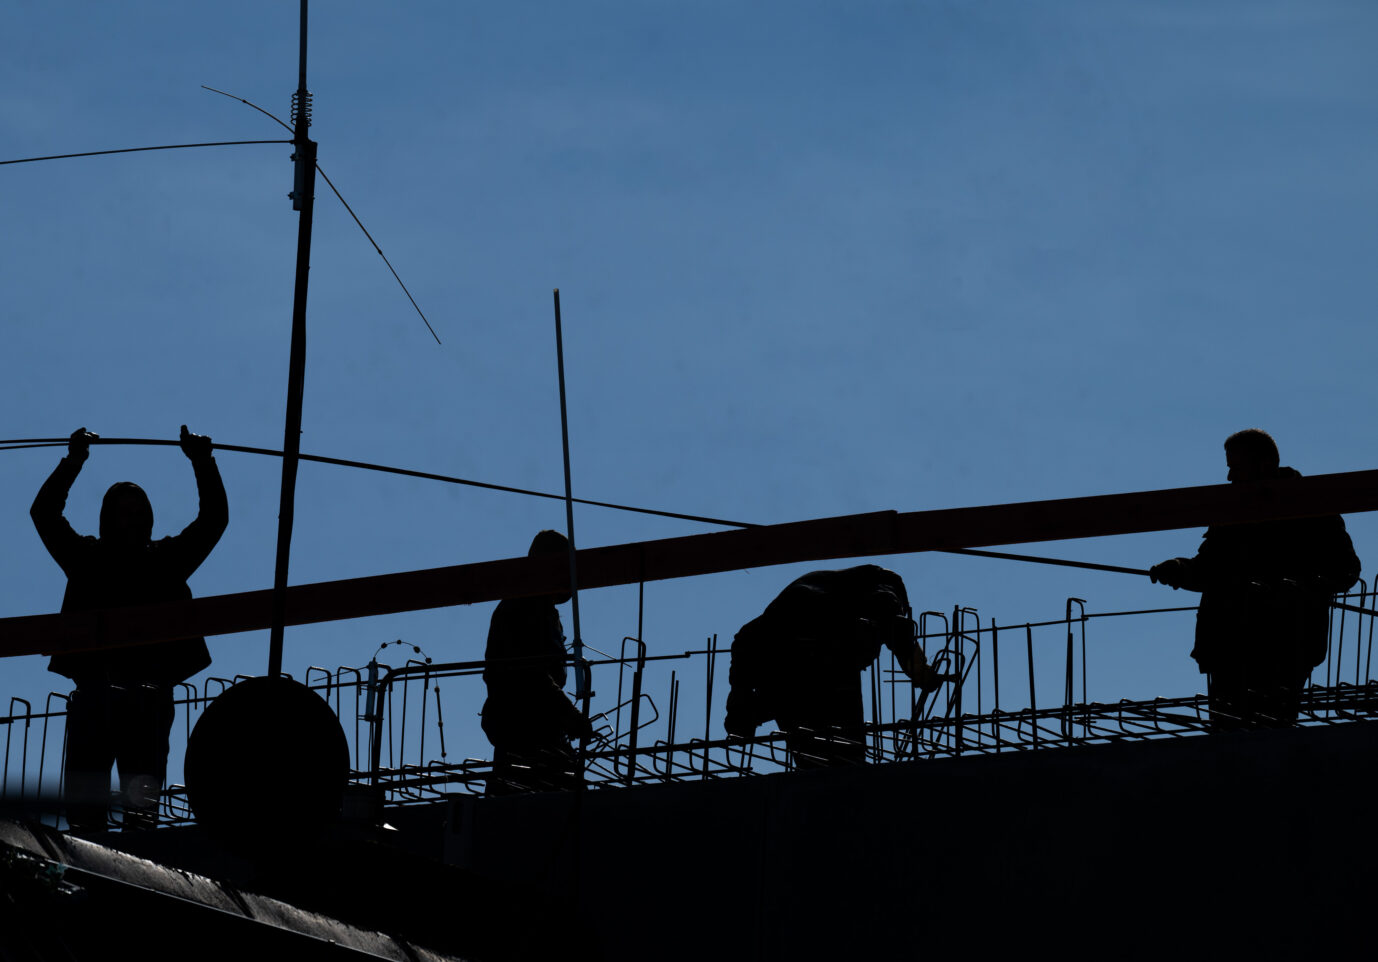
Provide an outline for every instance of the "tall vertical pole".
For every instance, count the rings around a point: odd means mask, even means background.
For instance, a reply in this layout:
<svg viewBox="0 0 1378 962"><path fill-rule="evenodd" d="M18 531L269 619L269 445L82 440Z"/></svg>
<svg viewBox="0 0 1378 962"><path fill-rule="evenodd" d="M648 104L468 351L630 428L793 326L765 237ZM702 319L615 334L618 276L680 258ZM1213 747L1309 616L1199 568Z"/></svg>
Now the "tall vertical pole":
<svg viewBox="0 0 1378 962"><path fill-rule="evenodd" d="M573 646L576 680L576 697L584 702L585 716L590 695L588 673L583 658L578 592L576 547L574 527L569 441L562 336L562 324L559 289L553 291L554 305L564 470L567 534L569 545L570 583L574 639Z"/></svg>
<svg viewBox="0 0 1378 962"><path fill-rule="evenodd" d="M286 593L294 512L295 488L299 459L304 383L306 340L306 313L317 145L307 137L311 110L309 92L306 85L308 0L300 0L299 84L293 99L294 149L294 188L291 196L294 210L299 211L299 223L289 364L289 378L284 433L279 520L274 581L268 674L274 676L281 674Z"/></svg>
<svg viewBox="0 0 1378 962"><path fill-rule="evenodd" d="M577 555L573 516L573 506L562 334L562 324L559 288L553 290L564 469L567 533L569 547L570 586L574 640L573 650L576 684L575 698L579 701L586 729L589 718L591 691L588 666L584 660L580 621L577 574ZM581 821L585 782L584 776L589 738L584 734L579 738L576 759L578 781L569 829L572 871L569 898L577 910L581 904L582 868L582 830Z"/></svg>

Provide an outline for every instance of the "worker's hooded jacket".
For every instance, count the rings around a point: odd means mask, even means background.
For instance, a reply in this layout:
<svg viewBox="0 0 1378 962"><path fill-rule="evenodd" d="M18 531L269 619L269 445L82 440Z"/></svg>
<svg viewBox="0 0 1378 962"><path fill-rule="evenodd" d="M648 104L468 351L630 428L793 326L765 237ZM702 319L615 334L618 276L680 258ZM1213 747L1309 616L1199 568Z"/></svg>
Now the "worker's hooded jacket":
<svg viewBox="0 0 1378 962"><path fill-rule="evenodd" d="M31 516L45 547L69 578L61 610L71 612L153 604L192 598L187 580L214 548L229 522L226 493L213 456L193 460L199 500L198 517L179 534L151 541L153 514L146 495L137 485L123 481L106 492L101 513L101 537L78 535L63 515L67 495L81 468L81 462L65 457L41 487L31 509ZM48 669L84 684L175 684L209 666L211 659L203 637L194 638L104 650L56 654L51 658ZM140 516L141 536L131 545L122 545L108 537L115 500L142 501Z"/></svg>
<svg viewBox="0 0 1378 962"><path fill-rule="evenodd" d="M1360 564L1341 517L1335 515L1209 527L1195 558L1184 559L1181 587L1202 592L1193 654L1202 672L1305 676L1326 657L1330 597L1351 587L1360 575ZM1294 478L1302 476L1294 468L1280 467L1276 478Z"/></svg>

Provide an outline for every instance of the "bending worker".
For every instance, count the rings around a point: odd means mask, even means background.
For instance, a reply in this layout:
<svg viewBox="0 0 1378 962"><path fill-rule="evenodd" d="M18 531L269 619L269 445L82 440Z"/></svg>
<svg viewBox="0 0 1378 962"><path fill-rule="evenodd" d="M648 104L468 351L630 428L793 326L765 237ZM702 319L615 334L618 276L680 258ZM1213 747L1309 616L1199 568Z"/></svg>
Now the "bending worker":
<svg viewBox="0 0 1378 962"><path fill-rule="evenodd" d="M933 691L947 678L933 673L915 637L905 585L895 572L870 564L845 569L812 572L794 581L773 600L762 615L742 627L733 641L725 728L729 734L750 737L763 722L773 718L787 735L787 745L797 768L863 763L865 756L863 702L857 675L878 657L882 644L892 651L908 677L924 691Z"/></svg>

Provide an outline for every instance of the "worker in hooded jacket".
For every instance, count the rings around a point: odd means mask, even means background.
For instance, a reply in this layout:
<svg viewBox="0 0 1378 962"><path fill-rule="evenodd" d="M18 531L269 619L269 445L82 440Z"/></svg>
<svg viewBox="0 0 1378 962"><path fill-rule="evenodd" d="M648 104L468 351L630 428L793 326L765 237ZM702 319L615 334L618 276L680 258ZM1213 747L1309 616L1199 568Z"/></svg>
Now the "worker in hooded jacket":
<svg viewBox="0 0 1378 962"><path fill-rule="evenodd" d="M1195 558L1173 558L1149 569L1153 581L1202 593L1192 656L1206 675L1211 726L1218 730L1287 727L1297 721L1302 690L1313 668L1326 658L1329 604L1332 594L1345 591L1359 578L1360 564L1341 517L1334 515L1208 527ZM1234 484L1301 477L1295 469L1281 465L1276 443L1265 431L1250 429L1234 434L1224 442L1229 481Z"/></svg>
<svg viewBox="0 0 1378 962"><path fill-rule="evenodd" d="M60 653L51 658L49 670L72 679L76 686L69 699L64 774L67 820L75 830L97 830L105 826L112 763L117 766L127 828L150 827L156 820L158 798L166 772L175 685L207 667L211 660L203 637L95 651ZM146 494L137 484L122 481L108 488L101 505L99 537L78 535L63 515L67 496L89 454L89 443L98 437L82 428L71 434L67 454L37 492L30 514L43 544L68 578L61 610L66 613L191 599L187 580L214 548L228 524L227 498L208 437L191 434L183 424L179 443L194 470L199 500L198 516L179 534L152 541L153 512Z"/></svg>
<svg viewBox="0 0 1378 962"><path fill-rule="evenodd" d="M857 674L875 661L883 645L894 653L902 670L924 691L934 691L947 677L934 673L914 635L906 589L899 574L871 564L836 570L817 571L804 575L787 586L758 617L747 624L736 634L732 647L725 729L729 734L750 737L763 722L775 718L796 766L803 768L862 763L865 759L863 702Z"/></svg>

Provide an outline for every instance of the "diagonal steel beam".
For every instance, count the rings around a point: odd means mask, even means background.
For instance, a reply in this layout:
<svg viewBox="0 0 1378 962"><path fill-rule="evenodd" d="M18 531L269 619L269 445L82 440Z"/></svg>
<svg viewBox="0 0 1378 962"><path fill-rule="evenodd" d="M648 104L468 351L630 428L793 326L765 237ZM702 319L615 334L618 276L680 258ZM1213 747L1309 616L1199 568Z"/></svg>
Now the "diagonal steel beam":
<svg viewBox="0 0 1378 962"><path fill-rule="evenodd" d="M885 511L579 550L580 588L587 589L789 563L1104 536L1203 526L1378 510L1378 469L1236 485L1216 485L989 506L906 512ZM516 558L294 586L287 590L285 623L295 625L568 591L569 569L567 558ZM0 619L0 657L115 647L201 635L216 635L268 628L272 621L272 590L261 590L159 605Z"/></svg>

